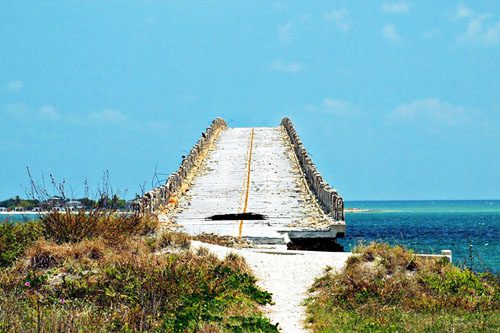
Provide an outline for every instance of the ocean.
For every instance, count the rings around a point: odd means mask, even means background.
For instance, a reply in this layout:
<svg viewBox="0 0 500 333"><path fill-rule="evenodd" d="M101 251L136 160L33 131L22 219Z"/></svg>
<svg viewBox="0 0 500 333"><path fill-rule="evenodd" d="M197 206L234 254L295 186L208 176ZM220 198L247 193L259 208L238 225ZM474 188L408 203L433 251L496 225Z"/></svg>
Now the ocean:
<svg viewBox="0 0 500 333"><path fill-rule="evenodd" d="M446 201L349 201L345 203L346 208L359 208L361 212L346 212L346 237L339 240L347 252L360 242L382 241L392 244L400 244L412 249L419 253L440 253L443 249L452 250L453 262L457 264L463 264L466 259L468 263L471 252L473 257L473 270L489 270L496 273L500 273L500 200Z"/></svg>
<svg viewBox="0 0 500 333"><path fill-rule="evenodd" d="M433 253L438 254L445 249L452 251L454 264L462 264L465 260L469 261L470 253L473 257L473 268L477 270L489 270L496 273L500 273L500 200L475 200L473 201L346 201L346 208L358 208L358 212L346 212L346 221L347 229L345 238L339 239L345 250L349 251L360 242L382 241L392 244L401 244L419 253ZM22 221L38 218L37 214L30 215L10 215L11 220ZM8 215L0 215L1 220Z"/></svg>

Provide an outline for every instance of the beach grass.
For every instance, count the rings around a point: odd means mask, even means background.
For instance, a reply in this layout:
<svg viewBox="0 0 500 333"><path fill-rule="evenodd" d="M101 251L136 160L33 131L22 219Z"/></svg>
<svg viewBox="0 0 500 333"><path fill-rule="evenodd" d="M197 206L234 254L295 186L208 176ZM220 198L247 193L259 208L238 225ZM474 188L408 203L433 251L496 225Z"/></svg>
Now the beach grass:
<svg viewBox="0 0 500 333"><path fill-rule="evenodd" d="M109 219L111 227L102 227L99 222L94 224L101 232L75 233L66 227L72 224L84 223L82 217L68 216L52 216L51 221L64 220L65 227L46 229L46 224L40 221L31 224L1 225L0 228L7 228L12 236L0 238L0 246L16 249L0 269L0 332L43 332L62 331L111 332L277 332L277 328L262 314L261 306L271 302L271 295L256 286L255 279L243 258L231 254L222 261L207 251L191 251L186 235L173 233L150 233L151 220L148 216L142 221L135 220L140 226L131 226L127 220L123 225L130 228L116 228L116 220ZM12 246L25 231L30 235L25 242L17 247ZM34 228L38 231L33 235L23 228ZM83 227L76 225L76 230Z"/></svg>
<svg viewBox="0 0 500 333"><path fill-rule="evenodd" d="M306 301L308 317L307 324L314 332L490 332L500 330L500 282L498 276L488 273L477 273L465 268L455 266L443 259L421 258L403 247L377 243L373 243L369 245L358 247L355 255L349 258L344 269L338 272L327 270L323 276L317 279L310 291L311 295Z"/></svg>

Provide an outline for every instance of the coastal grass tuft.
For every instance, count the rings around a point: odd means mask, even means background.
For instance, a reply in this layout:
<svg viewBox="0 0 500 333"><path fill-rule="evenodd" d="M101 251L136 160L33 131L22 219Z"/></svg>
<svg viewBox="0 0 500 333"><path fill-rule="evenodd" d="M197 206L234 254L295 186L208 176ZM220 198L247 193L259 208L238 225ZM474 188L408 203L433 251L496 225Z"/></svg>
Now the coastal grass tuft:
<svg viewBox="0 0 500 333"><path fill-rule="evenodd" d="M243 248L254 247L254 245L251 241L244 238L231 236L227 235L219 235L211 233L202 233L192 237L192 239L198 241L210 244L218 245L227 247L236 248Z"/></svg>
<svg viewBox="0 0 500 333"><path fill-rule="evenodd" d="M0 271L0 332L46 331L131 332L279 332L262 313L260 307L271 302L271 295L256 286L255 279L242 257L232 254L221 260L206 250L190 251L188 235L169 232L154 236L149 233L150 219L139 221L140 226L118 230L117 220L111 220L109 229L98 223L92 224L100 231L72 232L64 228L44 230L46 223L6 225L0 227L9 231L8 244L26 239L22 246L13 250L8 262ZM84 219L57 217L64 223L77 225ZM157 251L163 248L174 249L176 251ZM32 236L31 229L37 230Z"/></svg>
<svg viewBox="0 0 500 333"><path fill-rule="evenodd" d="M500 330L500 277L487 273L477 273L465 268L460 268L443 259L419 257L403 247L377 243L373 243L369 245L358 247L355 254L349 258L343 270L337 272L329 270L315 282L311 290L312 294L306 302L308 317L307 322L314 332L425 332L450 331L463 332L487 332Z"/></svg>
<svg viewBox="0 0 500 333"><path fill-rule="evenodd" d="M155 245L157 249L160 249L170 247L178 247L186 249L190 247L191 241L191 236L186 233L182 232L166 231L162 231L156 238L156 243Z"/></svg>
<svg viewBox="0 0 500 333"><path fill-rule="evenodd" d="M14 266L0 272L0 331L77 331L83 328L90 331L120 331L209 332L278 332L261 313L258 306L270 303L271 295L256 287L255 278L239 267L242 263L230 257L222 261L211 255L186 251L174 254L154 254L142 238L130 238L121 244L109 243L101 238L74 243L58 243L39 239Z"/></svg>
<svg viewBox="0 0 500 333"><path fill-rule="evenodd" d="M136 213L122 213L112 210L97 208L89 211L81 210L74 212L67 210L63 212L52 211L47 214L40 216L40 222L46 239L52 240L58 243L72 242L76 242L97 237L101 237L111 241L112 240L119 242L125 237L136 235L143 235L154 232L158 225L158 220L156 216L150 215L144 215Z"/></svg>

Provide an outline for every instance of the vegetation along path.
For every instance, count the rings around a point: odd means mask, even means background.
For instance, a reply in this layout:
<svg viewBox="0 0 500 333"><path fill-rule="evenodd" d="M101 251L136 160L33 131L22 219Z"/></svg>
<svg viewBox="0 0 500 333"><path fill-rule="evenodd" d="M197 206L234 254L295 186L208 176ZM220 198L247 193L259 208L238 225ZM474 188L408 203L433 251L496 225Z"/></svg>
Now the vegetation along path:
<svg viewBox="0 0 500 333"><path fill-rule="evenodd" d="M315 278L319 277L327 266L337 269L342 268L351 253L299 251L291 251L272 249L267 250L261 249L235 249L198 242L192 242L192 247L206 247L220 258L224 258L229 252L234 252L245 258L247 263L258 279L259 286L273 295L274 305L266 305L266 313L273 323L279 323L280 331L288 333L307 332L304 327L305 315L305 309L303 302L307 296L307 290L313 285Z"/></svg>

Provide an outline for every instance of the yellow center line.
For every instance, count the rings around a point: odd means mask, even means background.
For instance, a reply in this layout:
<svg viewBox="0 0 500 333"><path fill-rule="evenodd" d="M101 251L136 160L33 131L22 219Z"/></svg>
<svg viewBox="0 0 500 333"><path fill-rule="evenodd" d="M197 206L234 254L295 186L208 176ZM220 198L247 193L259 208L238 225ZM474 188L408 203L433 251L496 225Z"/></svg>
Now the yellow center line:
<svg viewBox="0 0 500 333"><path fill-rule="evenodd" d="M251 129L250 138L250 147L248 156L247 167L246 191L243 212L244 213L246 213L248 205L249 194L250 188L250 184L251 164L253 147L254 133L254 128ZM239 229L239 236L238 236L240 239L242 234L243 220L240 220Z"/></svg>
<svg viewBox="0 0 500 333"><path fill-rule="evenodd" d="M246 177L243 177L242 180L241 191L238 203L239 203L238 206L237 212L241 212L242 211L242 207L244 204L244 199L246 183ZM250 150L251 142L251 136L249 136L247 142L247 148L245 156L247 157L247 162L248 160Z"/></svg>

